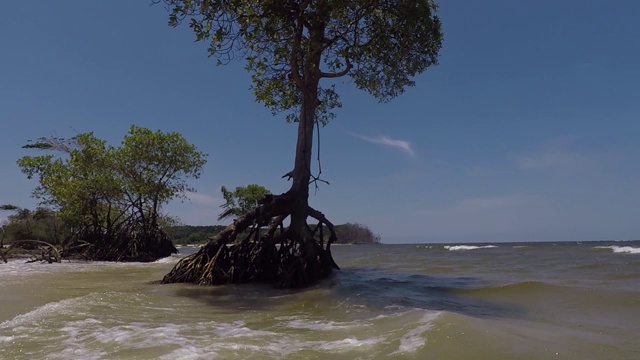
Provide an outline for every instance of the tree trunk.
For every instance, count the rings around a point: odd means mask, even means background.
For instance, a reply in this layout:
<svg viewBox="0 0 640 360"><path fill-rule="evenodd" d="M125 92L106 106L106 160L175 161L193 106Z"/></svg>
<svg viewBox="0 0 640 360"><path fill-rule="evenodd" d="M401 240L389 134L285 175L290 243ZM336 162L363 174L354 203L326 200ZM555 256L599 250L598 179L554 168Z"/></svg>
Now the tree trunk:
<svg viewBox="0 0 640 360"><path fill-rule="evenodd" d="M310 31L311 48L304 60L302 74L297 73L297 62L292 59L292 75L302 95L299 118L294 168L290 174L293 180L290 189L282 195L264 197L257 208L242 216L211 240L196 253L182 259L163 279L163 283L183 282L210 285L259 281L274 283L278 286L291 288L307 286L320 280L330 274L333 269L339 269L331 257L330 244L337 239L333 225L321 212L310 207L308 203L314 126L316 122L320 73L320 64L324 35L324 24ZM330 233L325 249L323 230L325 226ZM309 217L319 221L313 229L306 221ZM283 220L290 216L289 229L284 230ZM266 234L260 230L268 225ZM277 235L277 228L282 230Z"/></svg>
<svg viewBox="0 0 640 360"><path fill-rule="evenodd" d="M316 118L316 111L318 104L318 97L320 66L324 34L324 23L310 30L310 47L303 66L302 76L300 80L302 99L301 103L297 137L296 152L293 174L293 181L290 191L294 193L296 201L294 211L291 215L291 221L290 228L294 235L301 236L306 225L306 220L308 213L308 205L309 187L311 176L311 162L313 146L313 134Z"/></svg>
<svg viewBox="0 0 640 360"><path fill-rule="evenodd" d="M293 180L290 191L295 199L294 209L291 215L290 231L296 236L301 236L306 223L309 191L309 185L311 177L311 160L313 140L313 133L315 122L315 110L317 102L317 82L310 84L304 94L301 107L301 113L299 118L295 160L293 174Z"/></svg>

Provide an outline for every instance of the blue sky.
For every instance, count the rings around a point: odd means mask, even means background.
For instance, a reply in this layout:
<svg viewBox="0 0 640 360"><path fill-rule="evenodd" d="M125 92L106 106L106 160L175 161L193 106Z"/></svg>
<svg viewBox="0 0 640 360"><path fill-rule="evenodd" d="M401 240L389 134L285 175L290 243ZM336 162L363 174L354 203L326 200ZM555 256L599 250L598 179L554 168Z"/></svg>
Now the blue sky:
<svg viewBox="0 0 640 360"><path fill-rule="evenodd" d="M416 78L417 85L390 103L382 104L340 80L338 87L344 105L333 122L321 129L322 170L330 186L323 185L309 201L336 223L355 222L365 223L386 242L431 242L542 241L640 238L640 47L637 25L640 2L619 0L608 2L585 0L561 1L463 0L441 2L440 10L445 36L439 64ZM292 168L296 128L254 101L242 61L218 68L187 28L173 29L167 26L167 14L162 6L149 6L149 1L43 1L7 1L0 18L0 202L34 208L37 202L29 196L36 183L20 173L15 159L33 153L19 148L28 140L54 133L65 138L87 130L117 145L131 124L178 133L210 156L201 179L191 182L198 190L189 203L170 203L165 209L188 225L214 225L221 202L220 188L259 183L280 194L290 184L279 177Z"/></svg>

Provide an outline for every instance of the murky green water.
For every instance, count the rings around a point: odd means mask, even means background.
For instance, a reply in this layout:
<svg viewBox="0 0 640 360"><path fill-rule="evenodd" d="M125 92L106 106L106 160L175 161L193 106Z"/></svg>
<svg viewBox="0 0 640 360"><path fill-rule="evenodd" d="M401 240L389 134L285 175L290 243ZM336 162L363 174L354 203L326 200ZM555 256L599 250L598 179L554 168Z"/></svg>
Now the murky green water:
<svg viewBox="0 0 640 360"><path fill-rule="evenodd" d="M498 244L494 247L453 247L417 245L335 246L333 255L344 269L320 285L303 291L282 291L263 286L198 287L187 285L152 285L175 264L175 257L148 264L77 263L73 264L0 264L0 359L278 359L378 359L640 359L640 243L604 244Z"/></svg>

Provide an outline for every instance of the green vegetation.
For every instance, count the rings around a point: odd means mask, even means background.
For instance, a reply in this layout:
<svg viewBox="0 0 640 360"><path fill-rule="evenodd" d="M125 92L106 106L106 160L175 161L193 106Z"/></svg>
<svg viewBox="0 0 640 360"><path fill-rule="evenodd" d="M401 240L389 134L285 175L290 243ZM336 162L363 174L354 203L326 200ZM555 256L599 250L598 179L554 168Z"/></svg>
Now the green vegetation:
<svg viewBox="0 0 640 360"><path fill-rule="evenodd" d="M242 216L248 213L259 205L259 201L272 194L269 190L262 186L254 184L251 184L245 187L236 187L234 191L229 191L223 186L221 190L225 202L221 207L224 211L219 215L218 220L232 217L235 218Z"/></svg>
<svg viewBox="0 0 640 360"><path fill-rule="evenodd" d="M6 223L2 225L2 233L0 236L4 244L10 244L16 241L25 240L42 240L55 245L60 245L65 237L69 234L69 230L61 220L57 213L50 209L40 207L33 211L15 206L11 205L1 205L0 210L11 211L14 213L8 216Z"/></svg>
<svg viewBox="0 0 640 360"><path fill-rule="evenodd" d="M355 223L347 223L342 225L336 225L335 229L337 236L336 244L380 244L380 236L374 234L366 225Z"/></svg>
<svg viewBox="0 0 640 360"><path fill-rule="evenodd" d="M64 240L71 234L70 230L62 220L60 214L50 209L40 207L35 210L24 209L11 205L0 205L0 210L14 212L1 227L0 242L8 245L21 240L40 240L55 245L62 245ZM222 231L227 226L219 225L206 226L176 225L174 221L161 225L176 245L198 244L202 245ZM354 223L347 223L340 225L335 225L335 230L337 237L335 244L375 244L380 242L380 238L371 231L366 225ZM250 198L256 193L240 191L235 193L234 202L245 202L246 198ZM260 193L271 194L266 188L255 184L252 188L259 189ZM21 247L33 248L39 244L25 243ZM227 203L220 206L224 209L228 208ZM236 189L246 189L250 187L237 187ZM329 230L325 228L323 233L328 234ZM163 218L166 223L167 218ZM329 239L325 237L325 241Z"/></svg>
<svg viewBox="0 0 640 360"><path fill-rule="evenodd" d="M216 235L226 227L222 225L203 226L179 225L168 228L168 233L170 234L174 244L184 245L191 244L203 244Z"/></svg>
<svg viewBox="0 0 640 360"><path fill-rule="evenodd" d="M119 261L151 261L168 256L176 250L164 229L171 221L161 216L161 206L173 199L183 197L186 191L193 191L186 183L186 178L198 178L206 156L177 133L168 133L132 126L119 147L110 146L90 133L80 134L70 139L42 138L24 147L54 152L57 155L26 156L19 159L17 163L28 178L38 177L39 185L33 192L33 196L41 200L41 204L52 209L48 214L63 223L62 233L56 235L55 241L63 246L63 256L77 256L94 260ZM22 220L10 222L23 224L18 227L22 233L15 238L37 237L33 230L34 217L26 217Z"/></svg>
<svg viewBox="0 0 640 360"><path fill-rule="evenodd" d="M321 171L312 176L311 171L314 130L327 123L333 116L332 110L341 106L333 81L337 78L348 76L356 87L366 91L381 101L387 101L402 93L406 87L414 84L412 78L436 63L442 40L441 25L436 13L436 3L431 0L397 0L381 1L359 0L303 0L297 1L249 0L153 0L165 4L170 11L169 24L174 27L184 22L194 31L196 40L209 42L209 55L218 59L218 64L224 64L235 58L246 58L246 68L252 75L252 89L256 99L276 113L285 111L287 120L297 122L298 129L293 170L288 173L293 182L286 193L265 198L258 207L240 217L197 253L183 259L163 279L164 283L184 282L202 284L218 284L255 281L274 282L283 287L305 286L327 276L336 265L331 255L330 246L337 237L332 223L320 212L310 207L308 201L310 184L320 182ZM313 228L308 224L307 218L315 219L319 224ZM324 228L329 230L329 240L325 242ZM239 245L226 247L240 237ZM285 229L282 224L288 217L290 225Z"/></svg>

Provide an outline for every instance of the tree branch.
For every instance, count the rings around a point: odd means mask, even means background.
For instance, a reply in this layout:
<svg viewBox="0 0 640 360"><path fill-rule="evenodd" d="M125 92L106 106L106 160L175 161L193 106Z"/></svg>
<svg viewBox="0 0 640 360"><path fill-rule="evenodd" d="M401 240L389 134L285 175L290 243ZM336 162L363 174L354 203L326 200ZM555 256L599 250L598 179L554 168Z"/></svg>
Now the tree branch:
<svg viewBox="0 0 640 360"><path fill-rule="evenodd" d="M350 62L348 58L344 58L346 59L346 66L342 71L338 72L328 72L330 73L320 71L320 77L323 78L336 78L344 76L353 68L353 66Z"/></svg>

